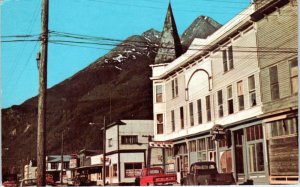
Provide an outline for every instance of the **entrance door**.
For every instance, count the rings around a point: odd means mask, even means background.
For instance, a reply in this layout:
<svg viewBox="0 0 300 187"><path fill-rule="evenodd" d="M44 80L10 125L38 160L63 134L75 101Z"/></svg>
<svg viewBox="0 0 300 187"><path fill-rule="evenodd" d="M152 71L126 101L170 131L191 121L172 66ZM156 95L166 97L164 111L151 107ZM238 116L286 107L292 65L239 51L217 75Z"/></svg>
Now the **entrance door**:
<svg viewBox="0 0 300 187"><path fill-rule="evenodd" d="M243 144L244 138L243 129L239 129L241 130L234 131L234 138L235 154L235 158L236 174L236 178L238 182L244 182L245 180L244 165L243 156L244 158L243 151Z"/></svg>

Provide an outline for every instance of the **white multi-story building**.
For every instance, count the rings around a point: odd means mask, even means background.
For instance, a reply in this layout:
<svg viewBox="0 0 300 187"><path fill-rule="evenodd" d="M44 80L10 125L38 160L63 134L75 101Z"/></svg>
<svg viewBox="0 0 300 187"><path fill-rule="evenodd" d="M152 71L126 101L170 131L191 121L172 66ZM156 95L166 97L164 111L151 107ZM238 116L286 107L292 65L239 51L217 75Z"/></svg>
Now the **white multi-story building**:
<svg viewBox="0 0 300 187"><path fill-rule="evenodd" d="M107 161L106 168L106 183L113 184L121 184L125 185L131 183L131 184L135 182L135 178L140 175L142 168L146 166L147 162L148 151L149 143L149 136L152 137L153 135L153 120L120 120L122 121L117 121L111 124L106 127L106 157ZM159 153L158 150L153 149L151 152L151 164L157 164L161 163L158 156Z"/></svg>
<svg viewBox="0 0 300 187"><path fill-rule="evenodd" d="M178 179L186 175L189 169L189 165L197 161L210 160L215 160L220 172L233 172L237 182L243 182L249 179L261 184L268 182L268 167L265 136L261 118L256 117L262 114L262 106L260 92L260 84L257 43L256 36L256 25L251 20L250 16L255 10L255 6L251 5L211 35L205 39L195 39L192 43L187 52L170 62L163 63L159 62L151 65L152 69L154 116L154 141L173 142L174 147L167 152L166 159L175 162Z"/></svg>

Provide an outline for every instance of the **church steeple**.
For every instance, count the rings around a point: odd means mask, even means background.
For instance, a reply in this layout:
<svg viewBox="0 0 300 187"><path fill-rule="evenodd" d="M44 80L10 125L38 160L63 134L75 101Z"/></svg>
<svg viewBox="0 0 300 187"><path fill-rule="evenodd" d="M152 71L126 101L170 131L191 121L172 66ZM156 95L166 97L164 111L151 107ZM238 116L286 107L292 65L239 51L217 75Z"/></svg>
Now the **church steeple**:
<svg viewBox="0 0 300 187"><path fill-rule="evenodd" d="M155 58L155 64L163 63L167 63L172 61L178 57L183 53L182 47L178 33L176 25L171 6L170 1L169 4L166 16L162 33L160 42L160 46L158 50L157 54Z"/></svg>

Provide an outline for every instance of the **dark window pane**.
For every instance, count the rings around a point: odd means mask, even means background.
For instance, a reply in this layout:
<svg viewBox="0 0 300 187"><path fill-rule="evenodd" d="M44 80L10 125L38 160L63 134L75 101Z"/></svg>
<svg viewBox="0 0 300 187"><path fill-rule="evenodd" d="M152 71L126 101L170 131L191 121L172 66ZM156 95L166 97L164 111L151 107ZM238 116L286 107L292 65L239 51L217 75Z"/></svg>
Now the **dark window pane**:
<svg viewBox="0 0 300 187"><path fill-rule="evenodd" d="M257 171L264 171L264 165L263 150L263 145L262 143L258 143L256 144L256 148L257 164Z"/></svg>
<svg viewBox="0 0 300 187"><path fill-rule="evenodd" d="M223 68L224 72L227 72L228 70L227 59L227 55L226 50L224 50L222 51L223 57Z"/></svg>
<svg viewBox="0 0 300 187"><path fill-rule="evenodd" d="M233 64L233 54L232 47L231 45L228 49L228 54L229 64L229 68L230 70L233 69L234 65Z"/></svg>
<svg viewBox="0 0 300 187"><path fill-rule="evenodd" d="M201 124L202 124L202 110L201 99L197 100L198 115L198 123Z"/></svg>
<svg viewBox="0 0 300 187"><path fill-rule="evenodd" d="M275 84L271 85L271 96L272 100L279 99L279 84Z"/></svg>
<svg viewBox="0 0 300 187"><path fill-rule="evenodd" d="M190 125L193 126L194 126L194 120L193 107L193 103L189 103L189 107L190 119Z"/></svg>
<svg viewBox="0 0 300 187"><path fill-rule="evenodd" d="M211 121L211 115L210 100L210 96L206 96L206 103L207 117L207 121Z"/></svg>
<svg viewBox="0 0 300 187"><path fill-rule="evenodd" d="M162 102L162 85L156 85L156 102Z"/></svg>
<svg viewBox="0 0 300 187"><path fill-rule="evenodd" d="M171 121L172 127L172 131L175 131L175 117L174 110L172 110L171 113Z"/></svg>
<svg viewBox="0 0 300 187"><path fill-rule="evenodd" d="M229 99L231 100L228 100L228 114L232 114L234 111L233 103L233 99Z"/></svg>
<svg viewBox="0 0 300 187"><path fill-rule="evenodd" d="M239 106L239 110L244 110L244 97L245 96L241 95L239 97L238 95Z"/></svg>
<svg viewBox="0 0 300 187"><path fill-rule="evenodd" d="M183 107L180 107L180 117L181 129L184 129L184 112Z"/></svg>
<svg viewBox="0 0 300 187"><path fill-rule="evenodd" d="M278 82L278 77L277 66L272 66L274 67L271 67L269 71L270 73L270 84L274 84Z"/></svg>

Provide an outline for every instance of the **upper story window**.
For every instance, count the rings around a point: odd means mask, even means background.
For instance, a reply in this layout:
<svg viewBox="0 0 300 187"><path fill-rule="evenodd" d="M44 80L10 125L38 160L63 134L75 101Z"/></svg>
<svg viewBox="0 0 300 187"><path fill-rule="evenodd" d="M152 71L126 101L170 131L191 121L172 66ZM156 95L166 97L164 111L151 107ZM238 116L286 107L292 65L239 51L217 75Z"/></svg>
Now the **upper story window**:
<svg viewBox="0 0 300 187"><path fill-rule="evenodd" d="M108 146L111 147L113 146L113 141L111 137L109 140L108 138Z"/></svg>
<svg viewBox="0 0 300 187"><path fill-rule="evenodd" d="M206 106L207 118L207 122L211 121L211 109L210 100L210 96L208 96L210 95L206 96Z"/></svg>
<svg viewBox="0 0 300 187"><path fill-rule="evenodd" d="M156 103L158 103L163 102L163 85L156 85Z"/></svg>
<svg viewBox="0 0 300 187"><path fill-rule="evenodd" d="M54 162L49 165L51 165L51 169L58 169L58 163Z"/></svg>
<svg viewBox="0 0 300 187"><path fill-rule="evenodd" d="M298 62L296 57L295 59L291 60L290 65L290 74L291 90L292 94L297 94L298 92Z"/></svg>
<svg viewBox="0 0 300 187"><path fill-rule="evenodd" d="M193 103L191 103L193 102L189 103L189 107L190 121L190 125L193 126L194 126L194 116L193 107Z"/></svg>
<svg viewBox="0 0 300 187"><path fill-rule="evenodd" d="M171 118L172 130L174 133L175 129L175 113L173 109L171 112Z"/></svg>
<svg viewBox="0 0 300 187"><path fill-rule="evenodd" d="M232 46L229 46L227 49L222 51L223 61L223 69L224 73L234 68L233 63L233 55Z"/></svg>
<svg viewBox="0 0 300 187"><path fill-rule="evenodd" d="M198 115L198 124L202 124L202 106L201 99L199 99L198 101L197 99L197 103Z"/></svg>
<svg viewBox="0 0 300 187"><path fill-rule="evenodd" d="M256 103L256 98L255 83L255 78L253 74L252 76L248 77L248 83L249 93L249 97L250 107L255 106L256 106L257 102Z"/></svg>
<svg viewBox="0 0 300 187"><path fill-rule="evenodd" d="M163 114L157 114L156 118L157 116L157 134L163 134Z"/></svg>
<svg viewBox="0 0 300 187"><path fill-rule="evenodd" d="M269 71L270 77L270 82L271 96L271 100L275 100L280 98L279 92L279 88L278 75L277 66L272 66L274 67L270 67Z"/></svg>
<svg viewBox="0 0 300 187"><path fill-rule="evenodd" d="M138 142L138 136L136 135L123 135L125 136L121 136L121 144L137 144Z"/></svg>
<svg viewBox="0 0 300 187"><path fill-rule="evenodd" d="M176 78L172 80L172 97L174 98L178 96L178 79Z"/></svg>
<svg viewBox="0 0 300 187"><path fill-rule="evenodd" d="M181 129L184 129L184 111L183 107L180 107L180 119Z"/></svg>
<svg viewBox="0 0 300 187"><path fill-rule="evenodd" d="M63 162L63 169L69 169L69 162Z"/></svg>
<svg viewBox="0 0 300 187"><path fill-rule="evenodd" d="M228 114L232 114L234 111L233 99L232 90L232 86L228 86L227 89L227 102L228 110Z"/></svg>
<svg viewBox="0 0 300 187"><path fill-rule="evenodd" d="M244 97L243 86L243 82L241 81L240 80L237 84L237 89L238 101L239 111L244 110Z"/></svg>
<svg viewBox="0 0 300 187"><path fill-rule="evenodd" d="M223 117L223 99L222 90L219 90L217 93L218 108L218 113L219 117Z"/></svg>

